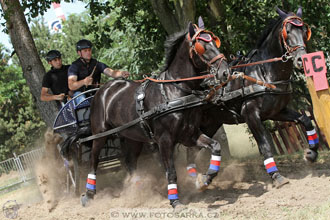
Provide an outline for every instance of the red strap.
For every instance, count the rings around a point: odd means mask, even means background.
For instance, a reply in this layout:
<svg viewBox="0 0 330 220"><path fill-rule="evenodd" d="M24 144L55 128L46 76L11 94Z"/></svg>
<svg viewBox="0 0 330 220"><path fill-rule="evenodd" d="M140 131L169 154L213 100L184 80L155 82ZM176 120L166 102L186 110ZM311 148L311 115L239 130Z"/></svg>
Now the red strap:
<svg viewBox="0 0 330 220"><path fill-rule="evenodd" d="M213 58L209 63L211 64L218 60L219 59L225 59L224 55L223 54L219 54Z"/></svg>
<svg viewBox="0 0 330 220"><path fill-rule="evenodd" d="M274 58L266 60L260 61L255 62L246 64L242 64L230 67L232 69L243 67L257 65L257 64L261 64L265 63L274 62L282 60L282 57L277 57L279 58Z"/></svg>

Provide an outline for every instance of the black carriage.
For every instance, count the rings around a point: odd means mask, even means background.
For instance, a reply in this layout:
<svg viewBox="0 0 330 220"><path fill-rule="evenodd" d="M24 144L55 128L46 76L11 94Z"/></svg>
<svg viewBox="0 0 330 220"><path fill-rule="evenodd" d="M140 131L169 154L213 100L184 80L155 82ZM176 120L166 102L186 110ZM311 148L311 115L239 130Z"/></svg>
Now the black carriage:
<svg viewBox="0 0 330 220"><path fill-rule="evenodd" d="M91 155L92 141L87 141L83 143L78 142L80 139L88 137L92 135L90 125L90 106L94 95L98 89L96 88L84 92L70 100L62 107L57 115L53 125L54 132L58 133L65 139L62 143L58 145L58 150L59 150L65 165L67 172L67 177L66 181L67 185L67 192L72 188L76 195L80 195L82 189L85 182L82 178L86 178L88 173L89 163ZM115 135L111 135L108 139L105 147L103 148L99 158L100 162L100 170L115 169L120 167L120 161L122 157L121 147L121 139ZM77 103L77 98L83 95L87 96L86 100Z"/></svg>

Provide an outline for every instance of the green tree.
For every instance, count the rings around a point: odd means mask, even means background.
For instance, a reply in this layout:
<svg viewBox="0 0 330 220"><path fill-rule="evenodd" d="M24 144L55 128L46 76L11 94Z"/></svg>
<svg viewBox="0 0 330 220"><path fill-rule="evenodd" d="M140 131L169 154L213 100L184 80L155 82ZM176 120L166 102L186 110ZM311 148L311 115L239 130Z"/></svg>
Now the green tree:
<svg viewBox="0 0 330 220"><path fill-rule="evenodd" d="M32 96L27 85L20 68L13 64L8 66L8 55L4 53L1 53L0 72L1 72L0 77L0 161L13 156L12 153L14 152L18 153L22 152L28 148L33 146L35 140L41 136L41 131L46 127L40 117L32 99ZM5 51L3 45L0 44L1 51Z"/></svg>
<svg viewBox="0 0 330 220"><path fill-rule="evenodd" d="M330 25L330 2L325 0L315 1L285 1L281 0L271 1L262 1L216 0L203 1L167 0L156 1L152 0L131 1L123 5L123 0L114 0L110 3L98 3L91 1L89 4L94 23L99 21L100 17L104 16L103 13L108 13L115 10L119 15L117 21L111 26L116 30L129 30L128 24L132 23L133 30L137 35L144 36L145 41L140 41L138 46L141 46L145 42L153 41L154 48L149 50L144 50L140 47L136 47L136 52L143 51L140 56L135 53L135 57L142 61L140 63L147 63L149 58L153 59L152 61L160 64L162 60L162 44L166 36L180 29L185 28L184 24L189 19L193 21L199 16L202 15L207 28L219 36L222 42L221 50L228 58L230 54L236 54L237 51L241 51L241 54L247 54L255 45L259 37L270 21L278 17L275 9L276 5L284 10L296 12L300 4L303 8L303 20L311 26L312 30L312 39L308 42L307 47L310 52L321 50L325 51L326 57L329 51L330 39L329 35ZM298 70L293 77L295 93L294 91L294 100L291 104L294 108L299 109L306 107L306 105L311 105L309 94L304 80L303 73ZM107 31L101 33L98 39L103 39L102 35L106 36L111 39ZM186 8L190 8L191 13L184 13ZM154 56L154 52L161 53ZM151 9L156 13L150 13ZM111 46L110 51L115 50Z"/></svg>
<svg viewBox="0 0 330 220"><path fill-rule="evenodd" d="M130 71L132 74L132 79L141 79L143 75L148 74L157 70L161 64L164 54L164 49L163 44L165 39L165 35L155 35L158 31L159 27L151 25L148 21L148 25L142 24L137 25L137 21L140 22L154 16L151 15L146 11L141 10L136 13L135 17L136 21L134 22L130 19L121 16L123 8L119 6L106 15L100 15L100 19L95 20L93 23L91 21L91 26L96 28L89 31L96 33L94 40L95 43L98 48L100 60L105 63L116 69L124 69ZM107 38L108 44L100 44L103 38ZM145 29L147 27L149 32L141 32L141 29ZM117 25L121 25L119 29ZM103 37L99 36L104 35Z"/></svg>
<svg viewBox="0 0 330 220"><path fill-rule="evenodd" d="M19 0L0 0L2 10L1 13L6 21L6 26L12 43L19 60L20 65L22 69L24 77L34 100L40 112L43 119L49 127L51 126L56 114L57 108L55 103L45 103L40 100L40 96L42 77L44 75L45 71L37 51L23 11L28 7L30 7L29 13L31 16L35 16L40 13L43 13L47 9L46 6L52 1L35 2L37 1L22 1L23 7Z"/></svg>
<svg viewBox="0 0 330 220"><path fill-rule="evenodd" d="M127 19L125 23L125 31L116 29L113 24L120 20L119 14L120 7L103 17L101 14L99 19L93 23L87 11L79 15L70 15L63 24L62 32L58 33L51 33L48 28L43 19L34 19L30 28L38 53L43 58L49 50L54 49L61 51L64 64L70 64L79 57L76 52L75 45L77 41L83 38L90 39L93 43L93 57L107 64L112 68L129 70L132 74L131 79L141 79L143 74L147 74L158 69L158 65L160 65L163 58L163 43L165 36L162 42L158 40L155 42L149 39L147 40L145 36L138 32L136 27ZM97 33L102 33L104 39L105 37L108 43L100 43L99 34ZM46 59L41 59L45 69L50 69ZM144 16L143 10L137 17ZM103 80L109 80L105 76ZM149 55L148 59L145 58Z"/></svg>
<svg viewBox="0 0 330 220"><path fill-rule="evenodd" d="M87 13L83 13L79 15L72 14L64 21L62 25L63 27L61 32L51 33L43 18L39 19L33 19L30 29L33 38L39 55L44 66L47 71L50 67L46 60L44 59L48 51L55 49L61 51L63 64L71 64L78 57L75 46L77 41L83 38L89 39L93 41L93 37L85 33L88 26L91 22Z"/></svg>

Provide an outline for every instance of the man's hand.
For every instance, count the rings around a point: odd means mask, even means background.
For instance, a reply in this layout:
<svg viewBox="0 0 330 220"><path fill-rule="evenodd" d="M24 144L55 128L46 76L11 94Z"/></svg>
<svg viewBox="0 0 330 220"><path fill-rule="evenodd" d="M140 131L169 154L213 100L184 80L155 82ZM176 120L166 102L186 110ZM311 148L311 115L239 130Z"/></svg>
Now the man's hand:
<svg viewBox="0 0 330 220"><path fill-rule="evenodd" d="M121 77L126 78L131 74L127 71L121 71Z"/></svg>
<svg viewBox="0 0 330 220"><path fill-rule="evenodd" d="M112 70L112 69L108 67L104 69L104 73L108 76L114 78L118 78L123 77L121 78L126 78L131 74L127 71L116 70Z"/></svg>
<svg viewBox="0 0 330 220"><path fill-rule="evenodd" d="M55 100L62 101L64 99L65 95L66 94L62 93L60 94L55 96Z"/></svg>
<svg viewBox="0 0 330 220"><path fill-rule="evenodd" d="M84 85L87 86L92 84L93 80L94 79L90 76L87 76L84 80Z"/></svg>

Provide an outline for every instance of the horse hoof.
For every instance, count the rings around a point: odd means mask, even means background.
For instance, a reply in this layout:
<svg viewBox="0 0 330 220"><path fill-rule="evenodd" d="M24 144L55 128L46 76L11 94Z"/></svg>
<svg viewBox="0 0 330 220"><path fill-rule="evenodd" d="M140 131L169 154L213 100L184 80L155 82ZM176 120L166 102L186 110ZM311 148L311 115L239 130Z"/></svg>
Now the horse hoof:
<svg viewBox="0 0 330 220"><path fill-rule="evenodd" d="M279 188L283 186L284 185L289 183L289 180L278 173L274 173L272 177L274 186L277 188Z"/></svg>
<svg viewBox="0 0 330 220"><path fill-rule="evenodd" d="M206 175L198 174L197 178L195 183L196 189L203 191L207 189L208 187L207 181L207 177Z"/></svg>
<svg viewBox="0 0 330 220"><path fill-rule="evenodd" d="M130 180L130 182L131 184L136 186L141 187L143 183L141 177L136 175L137 176L133 176Z"/></svg>
<svg viewBox="0 0 330 220"><path fill-rule="evenodd" d="M318 156L318 152L315 151L310 149L306 149L304 153L304 159L307 161L312 163L315 162Z"/></svg>
<svg viewBox="0 0 330 220"><path fill-rule="evenodd" d="M173 209L174 207L174 212L180 212L185 209L186 209L186 206L182 204L179 200L175 200L172 204Z"/></svg>
<svg viewBox="0 0 330 220"><path fill-rule="evenodd" d="M86 194L82 194L80 200L82 206L85 207L89 204L89 200L90 200L88 196Z"/></svg>
<svg viewBox="0 0 330 220"><path fill-rule="evenodd" d="M196 173L189 173L188 175L191 180L192 178L194 181L197 177Z"/></svg>
<svg viewBox="0 0 330 220"><path fill-rule="evenodd" d="M197 178L197 176L196 165L194 164L189 164L187 167L188 174L191 179L193 179Z"/></svg>

